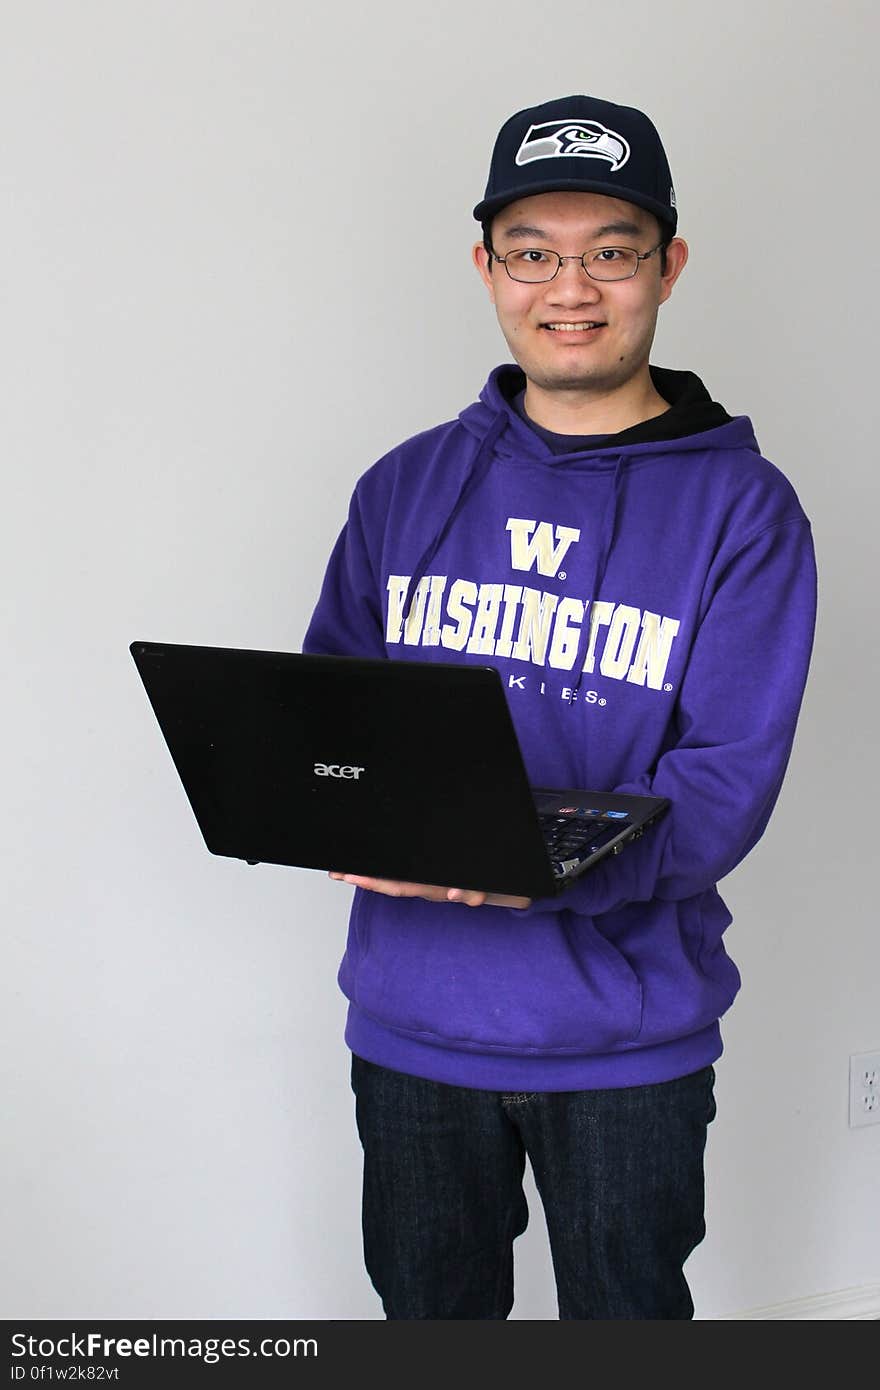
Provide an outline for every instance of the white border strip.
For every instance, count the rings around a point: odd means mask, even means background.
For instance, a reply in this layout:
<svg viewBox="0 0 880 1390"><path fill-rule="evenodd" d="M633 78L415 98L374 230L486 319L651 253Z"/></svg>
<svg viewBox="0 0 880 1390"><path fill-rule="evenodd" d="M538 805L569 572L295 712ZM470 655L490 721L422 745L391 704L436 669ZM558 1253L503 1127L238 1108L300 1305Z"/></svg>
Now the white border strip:
<svg viewBox="0 0 880 1390"><path fill-rule="evenodd" d="M880 1320L880 1284L873 1284L805 1298L785 1303L728 1315L718 1320Z"/></svg>

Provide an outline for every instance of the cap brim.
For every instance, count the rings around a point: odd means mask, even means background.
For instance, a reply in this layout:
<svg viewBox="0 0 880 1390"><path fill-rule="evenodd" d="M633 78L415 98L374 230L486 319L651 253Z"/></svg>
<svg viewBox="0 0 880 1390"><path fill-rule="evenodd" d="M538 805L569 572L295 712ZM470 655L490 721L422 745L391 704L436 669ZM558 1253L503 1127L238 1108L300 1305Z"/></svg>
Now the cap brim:
<svg viewBox="0 0 880 1390"><path fill-rule="evenodd" d="M508 192L484 199L473 208L473 215L476 220L483 222L511 203L539 194L558 191L594 192L635 204L651 212L675 233L677 225L677 212L661 202L637 191L623 188L615 189L607 181L591 180L570 180L554 179L543 182L530 184L516 191Z"/></svg>

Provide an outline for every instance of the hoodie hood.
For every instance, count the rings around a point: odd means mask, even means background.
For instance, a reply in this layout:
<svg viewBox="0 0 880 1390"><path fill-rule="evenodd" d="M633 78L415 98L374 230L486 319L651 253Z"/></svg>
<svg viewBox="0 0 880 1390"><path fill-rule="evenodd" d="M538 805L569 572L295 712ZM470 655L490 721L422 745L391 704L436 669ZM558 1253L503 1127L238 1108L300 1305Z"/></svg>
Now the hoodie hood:
<svg viewBox="0 0 880 1390"><path fill-rule="evenodd" d="M555 454L543 437L549 433L520 416L513 402L526 386L526 377L520 367L504 363L491 373L477 400L460 412L459 420L468 432L482 440L491 428L496 417L502 415L507 426L495 449L499 457L535 458L544 462L563 461L577 458L587 462L595 457L597 468L609 468L609 462L623 446L637 448L675 442L681 451L680 441L695 436L712 436L693 443L696 448L750 448L759 452L752 425L748 417L731 417L721 404L713 400L700 378L693 372L650 366L649 370L656 390L671 406L667 412L614 434L599 436L599 442ZM565 437L558 434L555 439L562 441Z"/></svg>

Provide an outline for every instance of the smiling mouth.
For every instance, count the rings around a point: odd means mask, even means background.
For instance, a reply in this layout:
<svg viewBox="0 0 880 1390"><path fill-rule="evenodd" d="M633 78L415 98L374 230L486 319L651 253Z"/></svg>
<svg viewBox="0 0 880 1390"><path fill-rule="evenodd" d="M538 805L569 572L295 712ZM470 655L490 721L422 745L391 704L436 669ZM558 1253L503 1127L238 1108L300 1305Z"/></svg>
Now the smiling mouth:
<svg viewBox="0 0 880 1390"><path fill-rule="evenodd" d="M605 325L600 321L572 322L566 322L562 321L543 324L542 327L554 332L565 333L570 333L585 332Z"/></svg>

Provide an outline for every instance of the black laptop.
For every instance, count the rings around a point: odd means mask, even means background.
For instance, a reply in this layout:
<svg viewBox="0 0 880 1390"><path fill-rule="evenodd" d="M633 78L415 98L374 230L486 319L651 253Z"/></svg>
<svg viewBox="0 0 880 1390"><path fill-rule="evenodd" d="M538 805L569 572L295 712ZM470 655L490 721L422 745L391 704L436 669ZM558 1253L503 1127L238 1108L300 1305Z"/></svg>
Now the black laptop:
<svg viewBox="0 0 880 1390"><path fill-rule="evenodd" d="M541 898L558 893L605 856L619 852L667 809L666 798L607 794L584 789L530 788L499 672L488 666L364 659L134 641L130 650L209 852L257 864L262 862Z"/></svg>

